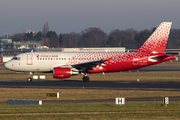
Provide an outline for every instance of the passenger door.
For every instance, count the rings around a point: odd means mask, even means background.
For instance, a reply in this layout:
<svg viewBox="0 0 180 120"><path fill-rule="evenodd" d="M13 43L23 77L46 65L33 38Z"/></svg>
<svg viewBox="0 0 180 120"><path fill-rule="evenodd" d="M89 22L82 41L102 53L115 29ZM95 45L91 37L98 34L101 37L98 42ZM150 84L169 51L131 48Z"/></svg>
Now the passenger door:
<svg viewBox="0 0 180 120"><path fill-rule="evenodd" d="M31 54L27 54L27 65L33 65L33 55Z"/></svg>

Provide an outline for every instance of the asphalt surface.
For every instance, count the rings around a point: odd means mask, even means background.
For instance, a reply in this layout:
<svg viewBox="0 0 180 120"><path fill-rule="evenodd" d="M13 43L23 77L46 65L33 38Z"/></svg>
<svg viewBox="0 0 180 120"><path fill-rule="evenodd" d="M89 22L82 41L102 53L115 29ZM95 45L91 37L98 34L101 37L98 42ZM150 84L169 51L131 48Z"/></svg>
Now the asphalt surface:
<svg viewBox="0 0 180 120"><path fill-rule="evenodd" d="M109 89L128 90L175 90L180 91L180 82L123 82L105 81L89 81L89 82L65 80L66 81L34 81L30 82L24 81L11 81L1 80L0 83L0 87L20 88L51 88L70 89L75 89L79 88L90 89Z"/></svg>
<svg viewBox="0 0 180 120"><path fill-rule="evenodd" d="M106 98L108 99L96 100L63 100L49 101L43 101L43 103L92 103L97 102L95 103L110 102L115 102L115 99L110 99ZM125 98L125 102L138 102L149 101L150 102L163 101L163 97L160 97L156 98ZM169 97L169 101L180 101L180 97Z"/></svg>
<svg viewBox="0 0 180 120"><path fill-rule="evenodd" d="M53 100L45 101L41 101L44 103L100 103L111 102L115 102L115 99L107 99L109 98L105 99L93 100L55 100L51 101ZM163 97L157 97L155 98L125 98L125 102L141 102L145 101L152 102L162 101L163 103ZM170 102L175 101L180 101L180 97L169 97L169 100ZM0 102L0 104L5 104L8 102Z"/></svg>

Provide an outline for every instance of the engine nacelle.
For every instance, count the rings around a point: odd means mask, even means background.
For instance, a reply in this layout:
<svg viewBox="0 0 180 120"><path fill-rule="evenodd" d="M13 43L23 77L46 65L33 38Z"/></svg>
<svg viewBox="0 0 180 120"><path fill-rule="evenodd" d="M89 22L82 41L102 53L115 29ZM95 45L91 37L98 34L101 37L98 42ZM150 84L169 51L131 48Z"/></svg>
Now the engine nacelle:
<svg viewBox="0 0 180 120"><path fill-rule="evenodd" d="M54 68L53 69L53 77L56 78L60 78L60 79L64 78L68 78L72 75L76 75L80 73L79 72L75 72L70 69L72 68L64 68L60 67L56 67Z"/></svg>

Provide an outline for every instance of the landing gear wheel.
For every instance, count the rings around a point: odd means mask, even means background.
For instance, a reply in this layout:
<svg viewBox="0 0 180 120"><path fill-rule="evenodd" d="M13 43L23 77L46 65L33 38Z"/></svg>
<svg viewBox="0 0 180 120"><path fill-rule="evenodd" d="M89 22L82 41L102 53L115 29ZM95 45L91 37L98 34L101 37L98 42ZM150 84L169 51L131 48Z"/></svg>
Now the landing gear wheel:
<svg viewBox="0 0 180 120"><path fill-rule="evenodd" d="M88 82L89 81L89 77L88 76L84 76L83 79L84 82Z"/></svg>
<svg viewBox="0 0 180 120"><path fill-rule="evenodd" d="M26 79L28 80L26 81L31 82L32 80L32 78L30 77Z"/></svg>

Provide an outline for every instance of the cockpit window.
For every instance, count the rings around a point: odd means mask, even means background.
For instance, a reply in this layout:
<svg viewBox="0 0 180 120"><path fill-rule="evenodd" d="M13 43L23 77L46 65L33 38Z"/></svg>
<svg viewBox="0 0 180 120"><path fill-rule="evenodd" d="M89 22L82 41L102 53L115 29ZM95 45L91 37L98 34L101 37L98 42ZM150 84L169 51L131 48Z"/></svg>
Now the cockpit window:
<svg viewBox="0 0 180 120"><path fill-rule="evenodd" d="M20 60L20 57L13 57L12 60Z"/></svg>

